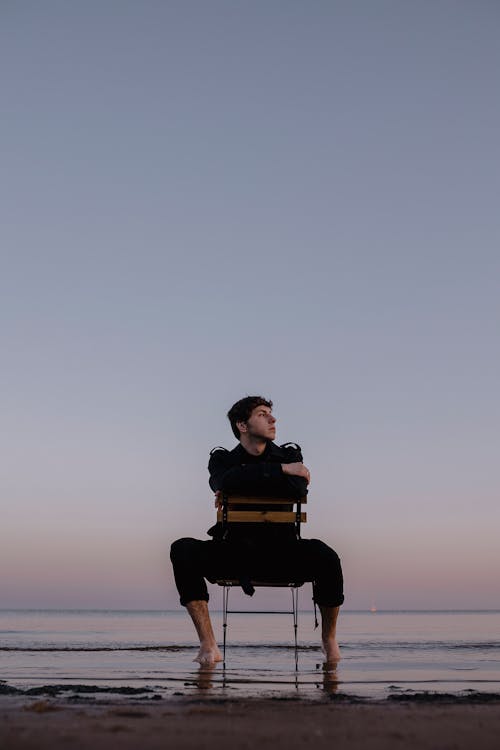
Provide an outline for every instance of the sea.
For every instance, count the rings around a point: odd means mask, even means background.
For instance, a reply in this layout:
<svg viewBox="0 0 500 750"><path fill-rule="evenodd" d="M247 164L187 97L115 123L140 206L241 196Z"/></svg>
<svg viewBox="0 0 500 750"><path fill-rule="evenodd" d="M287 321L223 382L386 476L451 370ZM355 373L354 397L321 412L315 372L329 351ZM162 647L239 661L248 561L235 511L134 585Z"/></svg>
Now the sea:
<svg viewBox="0 0 500 750"><path fill-rule="evenodd" d="M0 610L0 693L84 695L100 696L113 694L159 699L171 696L209 696L213 698L264 697L314 699L341 695L353 699L383 699L401 696L445 694L459 696L500 693L500 611L341 611L337 628L342 657L336 669L325 665L320 644L320 628L315 628L313 610L298 611L298 649L295 653L292 614L255 613L229 614L225 662L204 670L194 660L198 651L196 634L185 610L170 611L46 610ZM217 639L222 644L222 613L216 610L211 614Z"/></svg>

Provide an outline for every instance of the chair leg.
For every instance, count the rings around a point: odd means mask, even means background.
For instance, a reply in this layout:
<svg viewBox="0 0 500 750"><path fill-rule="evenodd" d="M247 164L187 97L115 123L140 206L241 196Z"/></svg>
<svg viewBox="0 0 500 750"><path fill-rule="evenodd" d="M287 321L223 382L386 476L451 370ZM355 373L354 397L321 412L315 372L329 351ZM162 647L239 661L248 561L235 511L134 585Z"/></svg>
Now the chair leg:
<svg viewBox="0 0 500 750"><path fill-rule="evenodd" d="M225 669L226 657L226 636L227 632L228 610L228 600L230 588L231 587L223 585L223 590L223 666Z"/></svg>
<svg viewBox="0 0 500 750"><path fill-rule="evenodd" d="M294 635L295 671L297 672L298 670L298 587L292 585L291 589L292 601L292 608ZM231 586L223 585L223 653L223 670L226 666L226 650L227 638L228 616L228 603L230 587Z"/></svg>
<svg viewBox="0 0 500 750"><path fill-rule="evenodd" d="M294 633L295 655L295 670L298 671L298 588L293 586L291 590L292 596L293 619Z"/></svg>

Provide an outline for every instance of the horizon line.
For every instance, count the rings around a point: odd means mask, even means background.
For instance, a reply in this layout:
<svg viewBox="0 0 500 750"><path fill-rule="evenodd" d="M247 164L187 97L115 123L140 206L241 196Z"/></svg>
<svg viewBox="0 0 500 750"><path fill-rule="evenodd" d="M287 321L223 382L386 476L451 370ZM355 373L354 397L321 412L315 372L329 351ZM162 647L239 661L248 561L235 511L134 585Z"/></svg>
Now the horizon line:
<svg viewBox="0 0 500 750"><path fill-rule="evenodd" d="M94 607L0 607L0 612L79 612L124 613L172 613L185 611L184 608L168 609L144 608L116 608ZM371 614L390 613L464 613L468 612L479 613L500 613L500 609L496 608L448 608L444 609L426 608L413 609L403 608L392 608L388 609L384 608L373 610L367 608L365 609L342 609L342 613L367 613ZM313 611L312 607L311 609L299 609L298 612L307 613ZM222 613L222 609L216 608L210 611L214 613ZM259 613L248 610L247 614L254 614Z"/></svg>

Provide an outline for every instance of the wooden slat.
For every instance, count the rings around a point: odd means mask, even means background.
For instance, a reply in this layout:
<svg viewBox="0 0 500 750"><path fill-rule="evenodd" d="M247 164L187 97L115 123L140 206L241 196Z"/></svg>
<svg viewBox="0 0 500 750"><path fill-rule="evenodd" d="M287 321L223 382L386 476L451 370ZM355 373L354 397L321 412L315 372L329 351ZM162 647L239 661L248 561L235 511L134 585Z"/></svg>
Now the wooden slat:
<svg viewBox="0 0 500 750"><path fill-rule="evenodd" d="M297 503L299 501L288 498L262 497L240 496L228 496L228 503L230 504L270 504L275 505L286 504L288 505ZM301 504L304 504L308 501L306 496L300 499Z"/></svg>
<svg viewBox="0 0 500 750"><path fill-rule="evenodd" d="M275 523L295 523L296 519L296 512L255 511L235 511L229 510L227 516L228 522L249 522L256 523L260 522ZM220 509L217 513L217 520L222 522L223 518L223 514ZM301 513L301 523L305 523L307 519L306 513Z"/></svg>

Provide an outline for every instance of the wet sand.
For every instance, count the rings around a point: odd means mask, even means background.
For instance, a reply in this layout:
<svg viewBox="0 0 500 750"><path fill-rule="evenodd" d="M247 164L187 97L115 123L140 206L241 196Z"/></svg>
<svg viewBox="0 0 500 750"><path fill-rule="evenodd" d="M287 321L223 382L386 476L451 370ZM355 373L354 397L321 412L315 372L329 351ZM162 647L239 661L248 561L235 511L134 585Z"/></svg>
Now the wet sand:
<svg viewBox="0 0 500 750"><path fill-rule="evenodd" d="M360 702L347 696L337 694L319 701L288 698L221 699L184 697L133 699L125 696L112 700L81 696L71 700L67 698L18 695L0 697L0 747L5 750L64 750L68 748L100 750L112 745L119 748L147 750L197 748L215 748L222 750L237 748L286 748L292 750L311 746L339 750L413 748L434 750L444 748L486 750L498 749L500 732L500 696L458 700L452 697L422 696L398 701Z"/></svg>

